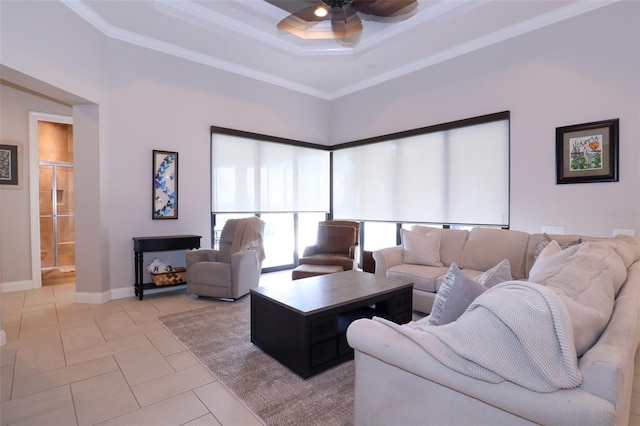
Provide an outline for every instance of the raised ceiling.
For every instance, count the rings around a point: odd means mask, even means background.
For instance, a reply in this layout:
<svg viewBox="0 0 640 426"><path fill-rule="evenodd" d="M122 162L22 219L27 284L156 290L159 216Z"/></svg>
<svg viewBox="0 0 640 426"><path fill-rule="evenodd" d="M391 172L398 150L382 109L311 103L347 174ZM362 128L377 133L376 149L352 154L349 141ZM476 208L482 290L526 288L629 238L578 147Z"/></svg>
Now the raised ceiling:
<svg viewBox="0 0 640 426"><path fill-rule="evenodd" d="M98 0L59 0L109 37L287 88L324 99L331 100L490 45L619 1L615 0L592 1L588 0L420 0L417 12L408 19L392 23L363 20L364 28L359 42L353 46L342 45L338 40L306 40L276 29L276 24L291 13L264 0L148 0L126 1ZM299 3L316 3L309 0L290 0Z"/></svg>

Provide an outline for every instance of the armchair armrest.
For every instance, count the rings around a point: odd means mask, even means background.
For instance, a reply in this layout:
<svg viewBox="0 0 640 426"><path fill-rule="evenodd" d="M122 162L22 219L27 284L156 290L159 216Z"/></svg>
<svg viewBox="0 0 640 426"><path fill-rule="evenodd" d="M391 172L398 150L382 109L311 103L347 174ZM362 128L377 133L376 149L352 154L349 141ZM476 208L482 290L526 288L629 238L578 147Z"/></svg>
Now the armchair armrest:
<svg viewBox="0 0 640 426"><path fill-rule="evenodd" d="M402 246L393 246L395 247L390 247L379 250L373 252L373 257L375 261L375 274L385 276L388 269L394 266L400 265L402 262Z"/></svg>
<svg viewBox="0 0 640 426"><path fill-rule="evenodd" d="M189 250L185 252L186 268L189 269L194 263L203 262L213 262L217 261L218 250L210 249L198 249L196 250Z"/></svg>
<svg viewBox="0 0 640 426"><path fill-rule="evenodd" d="M250 289L257 287L261 271L261 262L258 261L258 257L256 252L252 250L233 253L231 256L231 276L233 293L232 297L235 299L249 292Z"/></svg>

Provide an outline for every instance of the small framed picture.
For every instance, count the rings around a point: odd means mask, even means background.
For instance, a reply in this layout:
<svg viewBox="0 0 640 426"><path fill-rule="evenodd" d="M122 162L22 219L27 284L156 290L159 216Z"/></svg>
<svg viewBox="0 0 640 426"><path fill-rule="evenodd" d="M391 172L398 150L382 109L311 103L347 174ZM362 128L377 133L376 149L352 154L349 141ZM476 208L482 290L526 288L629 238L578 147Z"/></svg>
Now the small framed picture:
<svg viewBox="0 0 640 426"><path fill-rule="evenodd" d="M153 176L152 199L152 219L178 219L178 153L176 152L153 150Z"/></svg>
<svg viewBox="0 0 640 426"><path fill-rule="evenodd" d="M22 159L22 153L21 144L15 143L2 142L0 145L0 187L5 188L22 188L22 169L21 165Z"/></svg>
<svg viewBox="0 0 640 426"><path fill-rule="evenodd" d="M618 182L618 175L619 119L606 120L556 128L556 184L601 182Z"/></svg>

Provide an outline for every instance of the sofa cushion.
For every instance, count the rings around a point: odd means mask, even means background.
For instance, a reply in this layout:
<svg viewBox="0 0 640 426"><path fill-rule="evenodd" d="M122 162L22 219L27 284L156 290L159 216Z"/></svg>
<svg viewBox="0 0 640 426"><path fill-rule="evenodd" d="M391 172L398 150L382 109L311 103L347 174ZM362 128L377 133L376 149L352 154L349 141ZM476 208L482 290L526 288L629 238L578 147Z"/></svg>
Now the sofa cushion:
<svg viewBox="0 0 640 426"><path fill-rule="evenodd" d="M442 279L447 272L448 268L442 266L438 267L410 264L400 264L387 269L386 274L387 277L395 277L412 281L414 290L420 290L428 292L435 293L437 288L436 286L437 281Z"/></svg>
<svg viewBox="0 0 640 426"><path fill-rule="evenodd" d="M542 251L552 240L548 234L544 233L543 234L538 243L535 250L534 255L534 263ZM561 248L564 249L569 247L575 245L582 243L582 238L577 238L577 239L562 243L559 242Z"/></svg>
<svg viewBox="0 0 640 426"><path fill-rule="evenodd" d="M617 267L614 257L609 258L608 248L596 245L590 248L590 243L585 243L562 250L556 241L552 241L542 252L532 267L530 274L530 280L552 289L562 298L569 313L573 329L577 355L581 356L595 343L606 326L613 310L615 294L614 285L614 279L615 269L621 267L619 262Z"/></svg>
<svg viewBox="0 0 640 426"><path fill-rule="evenodd" d="M504 259L508 259L511 266L512 278L517 279L524 278L524 262L527 245L529 237L528 233L517 231L492 228L475 228L470 231L469 236L462 253L459 268L466 269L473 269L483 271L487 271Z"/></svg>
<svg viewBox="0 0 640 426"><path fill-rule="evenodd" d="M468 306L474 301L476 297L488 290L484 285L464 275L457 265L454 262L450 267L437 294L429 317L428 324L434 326L447 324L454 321L464 313Z"/></svg>
<svg viewBox="0 0 640 426"><path fill-rule="evenodd" d="M490 288L494 286L503 282L512 280L511 269L510 264L508 259L504 259L492 268L476 277L475 280L482 284L487 288Z"/></svg>
<svg viewBox="0 0 640 426"><path fill-rule="evenodd" d="M459 264L461 255L470 231L464 230L444 229L420 225L413 225L411 231L421 234L426 234L432 232L441 232L440 251L440 261L447 267L454 263Z"/></svg>
<svg viewBox="0 0 640 426"><path fill-rule="evenodd" d="M586 243L578 245L571 246L563 250L557 241L553 240L543 249L533 265L529 273L529 281L541 284L545 284L548 279L558 273L567 263L570 258L576 255L578 251L582 251L586 250Z"/></svg>
<svg viewBox="0 0 640 426"><path fill-rule="evenodd" d="M432 232L422 235L402 228L401 235L403 254L403 263L430 266L444 266L440 260L440 250L441 232Z"/></svg>

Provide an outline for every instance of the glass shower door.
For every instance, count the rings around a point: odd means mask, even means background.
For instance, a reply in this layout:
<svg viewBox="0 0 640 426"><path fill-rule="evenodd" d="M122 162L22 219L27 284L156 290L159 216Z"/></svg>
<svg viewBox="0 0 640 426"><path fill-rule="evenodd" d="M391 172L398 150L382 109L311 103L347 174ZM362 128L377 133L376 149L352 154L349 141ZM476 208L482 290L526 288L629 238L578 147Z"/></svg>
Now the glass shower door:
<svg viewBox="0 0 640 426"><path fill-rule="evenodd" d="M39 167L40 183L40 228L41 250L41 265L43 269L75 265L75 239L73 169L70 165L50 163L46 164L41 162Z"/></svg>

